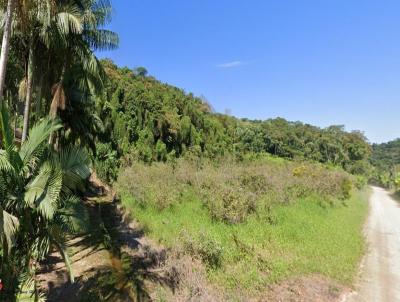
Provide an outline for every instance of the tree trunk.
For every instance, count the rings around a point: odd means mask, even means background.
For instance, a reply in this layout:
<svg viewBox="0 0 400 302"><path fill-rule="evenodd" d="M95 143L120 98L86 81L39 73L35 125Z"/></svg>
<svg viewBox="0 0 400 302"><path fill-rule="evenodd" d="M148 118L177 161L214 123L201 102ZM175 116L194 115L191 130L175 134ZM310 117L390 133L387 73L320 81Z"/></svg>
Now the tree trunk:
<svg viewBox="0 0 400 302"><path fill-rule="evenodd" d="M4 82L5 84L6 68L8 59L9 45L11 33L12 17L14 10L15 4L15 0L8 0L6 16L4 28L4 30L2 42L0 60L0 109L3 104Z"/></svg>
<svg viewBox="0 0 400 302"><path fill-rule="evenodd" d="M62 89L63 92L63 87L62 87L64 79L67 66L64 63L60 78L59 83L55 84L57 85L56 91L54 91L54 93L52 101L50 107L49 115L51 119L55 119L57 117L59 108L60 108L60 95L56 95L58 89ZM59 141L58 134L54 132L50 134L49 141L49 145L53 144L53 141L56 134L56 140L54 146L56 150L57 150L59 146L58 143ZM65 102L65 99L62 101Z"/></svg>
<svg viewBox="0 0 400 302"><path fill-rule="evenodd" d="M38 91L38 95L36 101L36 107L35 111L36 117L35 121L36 123L39 122L41 114L42 104L42 100L43 82L43 76L41 76L39 81Z"/></svg>
<svg viewBox="0 0 400 302"><path fill-rule="evenodd" d="M31 105L33 85L33 76L34 62L33 45L33 41L32 43L29 50L28 66L27 77L26 98L24 110L24 114L23 129L21 143L23 143L26 139L28 135L29 129L29 122L31 109Z"/></svg>

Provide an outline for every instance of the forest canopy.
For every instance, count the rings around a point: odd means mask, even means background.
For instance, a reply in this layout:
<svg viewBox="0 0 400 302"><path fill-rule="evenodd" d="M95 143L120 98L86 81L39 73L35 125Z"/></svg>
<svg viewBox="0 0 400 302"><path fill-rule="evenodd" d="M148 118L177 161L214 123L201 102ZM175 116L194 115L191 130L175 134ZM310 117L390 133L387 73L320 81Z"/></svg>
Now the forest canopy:
<svg viewBox="0 0 400 302"><path fill-rule="evenodd" d="M240 119L224 114L215 113L207 101L183 90L161 82L147 74L147 70L138 69L120 68L110 60L103 60L101 63L108 78L103 95L96 102L97 112L104 125L104 131L100 138L103 143L99 155L103 166L105 159L127 156L147 162L156 161L164 161L182 156L192 155L213 158L229 154L239 157L247 153L261 153L266 152L276 156L292 159L305 159L339 166L354 174L366 174L370 168L368 161L371 151L370 146L362 132L357 131L349 132L345 131L343 126L333 126L322 128L299 122L291 122L281 118L269 119L264 121L244 119Z"/></svg>
<svg viewBox="0 0 400 302"><path fill-rule="evenodd" d="M371 164L376 168L371 178L374 182L380 185L387 187L393 187L398 191L400 188L400 139L397 139L386 143L378 144L373 144L372 147Z"/></svg>
<svg viewBox="0 0 400 302"><path fill-rule="evenodd" d="M371 147L362 131L345 131L344 126L319 127L278 118L263 120L240 119L228 114L216 113L206 99L159 81L144 67L119 67L110 60L97 58L97 51L116 49L119 43L118 34L107 29L112 17L112 8L110 0L1 0L0 28L3 40L0 64L0 277L7 291L0 291L0 301L16 301L21 292L28 292L37 302L42 296L38 276L41 265L54 250L60 254L71 283L75 280L69 255L70 239L82 235L90 237L98 231L104 232L104 248L110 248L111 233L104 224L95 222L95 232L92 228L92 218L101 218L100 200L95 201L96 209L88 198L113 190L101 181L111 184L125 174L126 190L137 199L144 195L146 203L163 209L176 204L188 191L206 215L212 228L217 221L223 228L247 222L251 218L257 219L270 230L275 222L271 207L306 198L316 198L315 206L344 205L354 188L360 188L365 178L348 174L368 176L372 170L371 164L376 165L380 183L400 183L395 170L399 162L400 140ZM117 194L104 195L110 199L107 205L114 208Z"/></svg>

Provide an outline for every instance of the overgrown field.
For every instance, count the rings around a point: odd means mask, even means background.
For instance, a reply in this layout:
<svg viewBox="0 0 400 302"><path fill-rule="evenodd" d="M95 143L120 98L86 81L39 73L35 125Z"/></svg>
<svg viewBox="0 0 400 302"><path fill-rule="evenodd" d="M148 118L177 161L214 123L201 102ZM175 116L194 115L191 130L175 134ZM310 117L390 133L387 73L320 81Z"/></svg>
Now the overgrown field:
<svg viewBox="0 0 400 302"><path fill-rule="evenodd" d="M229 159L221 160L218 164L209 162L180 160L174 164L156 163L151 166L137 163L121 172L117 185L124 205L140 223L147 234L178 254L184 254L201 261L206 269L209 281L223 288L240 290L249 293L265 290L266 286L289 277L311 274L320 274L337 280L345 284L351 284L364 248L361 230L367 211L366 192L356 189L359 185L354 177L341 171L316 164L291 162L273 158L264 158L253 161L235 162Z"/></svg>

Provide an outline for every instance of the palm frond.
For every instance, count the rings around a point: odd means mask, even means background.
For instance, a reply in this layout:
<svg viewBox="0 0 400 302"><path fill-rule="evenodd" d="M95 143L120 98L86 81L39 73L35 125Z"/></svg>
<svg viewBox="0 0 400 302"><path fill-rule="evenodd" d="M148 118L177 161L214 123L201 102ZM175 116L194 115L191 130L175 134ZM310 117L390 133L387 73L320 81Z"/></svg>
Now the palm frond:
<svg viewBox="0 0 400 302"><path fill-rule="evenodd" d="M47 118L40 123L36 125L31 129L30 134L27 140L23 143L19 152L21 159L24 164L28 163L32 158L39 151L38 149L43 143L47 141L50 135L54 132L60 129L62 126L58 121L52 120Z"/></svg>
<svg viewBox="0 0 400 302"><path fill-rule="evenodd" d="M102 29L98 29L96 30L85 30L83 34L85 38L85 39L93 50L111 50L116 49L119 45L119 36L115 32L108 30Z"/></svg>
<svg viewBox="0 0 400 302"><path fill-rule="evenodd" d="M51 165L50 162L46 162L41 168L38 175L27 185L25 194L24 199L27 204L32 207L34 205L45 219L50 220L53 218L58 207L57 203L59 200L60 193L62 188L62 174L60 169Z"/></svg>
<svg viewBox="0 0 400 302"><path fill-rule="evenodd" d="M14 167L11 163L9 159L9 153L4 150L0 150L0 171L8 172L12 172L14 171Z"/></svg>
<svg viewBox="0 0 400 302"><path fill-rule="evenodd" d="M87 179L90 175L90 171L89 167L90 163L90 159L87 153L83 149L75 147L69 147L54 155L56 156L52 160L58 162L62 171L63 183L63 192L67 194L77 189L82 185L83 181Z"/></svg>
<svg viewBox="0 0 400 302"><path fill-rule="evenodd" d="M85 206L82 202L81 199L73 195L69 195L61 202L65 205L60 209L59 213L68 228L69 233L84 233L89 230L90 227L88 222L89 220L87 208Z"/></svg>
<svg viewBox="0 0 400 302"><path fill-rule="evenodd" d="M86 26L93 28L96 28L103 25L107 24L111 21L112 9L111 1L107 0L89 0L85 11L84 18Z"/></svg>
<svg viewBox="0 0 400 302"><path fill-rule="evenodd" d="M8 252L11 248L13 244L13 240L14 236L19 228L19 222L18 218L11 214L6 211L0 206L0 236L3 238L2 242L6 241ZM3 248L5 248L4 245Z"/></svg>
<svg viewBox="0 0 400 302"><path fill-rule="evenodd" d="M56 21L58 29L63 35L69 35L70 33L74 34L78 34L82 33L83 27L83 21L80 12L79 8L73 5L69 5L64 7L63 11L59 12L56 17Z"/></svg>

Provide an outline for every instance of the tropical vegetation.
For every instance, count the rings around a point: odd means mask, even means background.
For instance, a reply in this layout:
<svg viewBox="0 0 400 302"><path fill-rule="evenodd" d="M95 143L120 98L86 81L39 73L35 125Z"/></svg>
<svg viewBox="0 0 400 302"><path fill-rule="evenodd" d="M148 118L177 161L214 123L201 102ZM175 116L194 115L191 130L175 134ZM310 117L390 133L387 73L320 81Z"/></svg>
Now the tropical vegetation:
<svg viewBox="0 0 400 302"><path fill-rule="evenodd" d="M70 263L67 241L76 235L94 230L87 227L88 208L82 197L88 190L88 179L92 172L119 191L125 210L132 211L146 234L162 243L178 259L187 257L205 273L206 279L224 288L250 290L258 289L294 274L319 273L346 283L351 281L363 249L361 226L366 213L365 195L359 191L370 177L381 184L400 186L399 172L399 141L371 146L361 131L347 131L340 124L324 128L278 118L263 120L240 119L227 114L216 113L205 97L198 97L181 89L159 81L143 67L119 67L109 59L99 60L96 56L97 51L115 49L119 42L117 34L105 28L111 20L112 8L109 0L0 0L0 33L2 37L0 60L0 265L1 301L16 301L21 291L27 291L34 301L44 299L38 278L38 271L51 252L56 251L63 257L71 283L75 279ZM187 295L197 291L174 263L167 272L172 283L186 284ZM97 295L96 288L89 293L94 301L108 295ZM114 278L106 281L112 287Z"/></svg>
<svg viewBox="0 0 400 302"><path fill-rule="evenodd" d="M400 191L400 139L397 139L386 143L377 144L373 144L372 147L371 164L375 167L374 172L371 177L373 182L388 188L393 188Z"/></svg>
<svg viewBox="0 0 400 302"><path fill-rule="evenodd" d="M29 1L10 0L0 3L3 9L1 18L3 40L0 61L0 131L0 200L0 276L4 290L0 291L0 301L15 301L21 289L29 289L36 302L40 297L37 273L40 261L44 260L53 249L57 249L63 256L66 266L70 268L66 244L66 239L85 223L85 211L79 195L85 188L85 183L90 174L90 158L85 149L93 146L97 117L93 113L93 98L101 92L105 74L93 51L114 48L118 45L118 35L102 28L110 21L111 7L110 2L101 0L45 1ZM72 270L69 279L74 280Z"/></svg>
<svg viewBox="0 0 400 302"><path fill-rule="evenodd" d="M181 156L193 156L211 158L232 155L240 159L245 154L266 152L275 156L291 159L304 159L341 167L353 174L367 175L371 168L368 160L371 153L371 148L363 134L358 131L346 132L343 126L331 126L323 129L299 122L289 122L282 118L271 119L263 121L240 119L227 115L215 113L205 98L196 97L170 85L161 83L151 76L126 68L119 68L110 60L101 61L107 77L103 96L97 99L96 105L98 114L104 123L104 132L99 137L100 141L109 146L102 146L102 150L108 149L109 165L102 164L98 172L107 181L115 180L116 173L103 169L113 170L120 163L116 160L121 157L123 162L137 160L146 162L161 161L170 161ZM104 162L106 155L102 154L99 162Z"/></svg>
<svg viewBox="0 0 400 302"><path fill-rule="evenodd" d="M72 146L59 151L55 150L48 142L50 136L61 128L61 124L48 118L33 127L27 140L19 148L13 141L11 128L7 123L7 112L3 109L1 120L2 124L2 144L3 148L0 153L0 191L1 201L0 232L1 236L0 249L0 274L6 291L1 291L0 296L3 301L13 300L21 287L33 287L35 296L39 295L36 277L39 261L44 260L52 248L56 248L63 256L68 269L69 261L66 246L67 234L73 234L77 224L84 224L85 214L79 199L74 193L82 186L82 182L90 175L89 158L83 150ZM70 271L70 277L73 281L73 272Z"/></svg>

